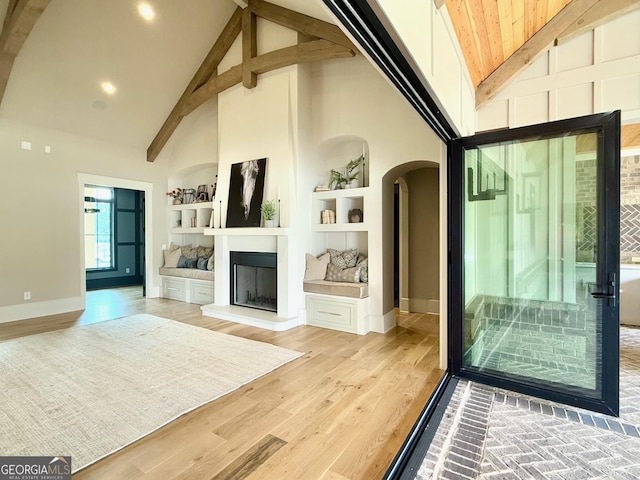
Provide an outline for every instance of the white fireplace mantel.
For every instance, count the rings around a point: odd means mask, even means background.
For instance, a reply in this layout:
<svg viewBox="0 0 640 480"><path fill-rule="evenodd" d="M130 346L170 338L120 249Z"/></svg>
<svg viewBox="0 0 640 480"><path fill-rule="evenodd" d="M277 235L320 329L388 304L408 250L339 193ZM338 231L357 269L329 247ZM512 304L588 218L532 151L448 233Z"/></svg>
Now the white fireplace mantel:
<svg viewBox="0 0 640 480"><path fill-rule="evenodd" d="M210 228L204 229L204 234L211 236L285 236L289 235L289 229L280 227L272 228L249 227L247 228L241 227L235 228Z"/></svg>
<svg viewBox="0 0 640 480"><path fill-rule="evenodd" d="M204 230L205 235L214 236L215 284L215 303L202 307L203 314L209 316L277 331L289 329L301 324L299 300L294 293L296 286L301 287L301 279L296 279L296 265L294 261L298 253L294 235L290 235L290 228L209 228ZM230 305L230 251L277 252L277 290L278 300L277 313L261 311L244 307Z"/></svg>

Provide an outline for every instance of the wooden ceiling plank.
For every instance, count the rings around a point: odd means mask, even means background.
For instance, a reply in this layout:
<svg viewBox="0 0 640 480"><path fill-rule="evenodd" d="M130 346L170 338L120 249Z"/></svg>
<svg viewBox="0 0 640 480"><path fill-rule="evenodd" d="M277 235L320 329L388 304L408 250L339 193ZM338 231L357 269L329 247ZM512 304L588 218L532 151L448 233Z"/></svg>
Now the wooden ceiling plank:
<svg viewBox="0 0 640 480"><path fill-rule="evenodd" d="M484 80L479 84L476 90L476 107L483 105L487 102L503 87L514 78L552 45L556 37L580 18L582 14L596 4L599 0L574 0L569 3L541 29L527 41L512 55Z"/></svg>
<svg viewBox="0 0 640 480"><path fill-rule="evenodd" d="M13 11L8 22L5 21L5 26L0 37L0 51L16 56L19 52L35 24L48 5L51 0L21 0L14 5ZM9 9L13 5L9 3Z"/></svg>
<svg viewBox="0 0 640 480"><path fill-rule="evenodd" d="M154 161L181 121L183 116L182 114L183 106L186 103L193 92L207 82L216 71L218 65L231 46L235 39L240 33L242 25L242 8L237 8L232 15L214 44L176 104L149 146L147 150L147 161L152 162Z"/></svg>
<svg viewBox="0 0 640 480"><path fill-rule="evenodd" d="M515 49L513 42L513 35L512 30L513 28L512 19L511 0L498 0L497 3L498 17L500 24L500 34L502 42L502 61L513 53Z"/></svg>
<svg viewBox="0 0 640 480"><path fill-rule="evenodd" d="M471 23L469 13L463 0L447 0L447 9L452 20L460 45L473 85L477 86L484 77L482 74L482 66L479 62L480 58Z"/></svg>
<svg viewBox="0 0 640 480"><path fill-rule="evenodd" d="M522 45L525 43L524 2L521 0L511 0L511 4L513 17L512 24L513 25L512 32L513 44L514 48L509 56ZM508 56L504 57L508 59Z"/></svg>
<svg viewBox="0 0 640 480"><path fill-rule="evenodd" d="M634 124L622 125L621 132L621 147L624 149L632 148L636 148L640 147L640 123L636 123Z"/></svg>
<svg viewBox="0 0 640 480"><path fill-rule="evenodd" d="M257 83L257 74L249 69L249 63L257 54L257 42L256 19L256 15L247 8L243 11L242 26L242 50L243 72L242 78L244 87L250 89L256 87Z"/></svg>
<svg viewBox="0 0 640 480"><path fill-rule="evenodd" d="M505 57L503 51L502 29L499 15L498 2L494 0L482 0L482 8L484 15L488 40L492 62L492 67L488 74L504 61Z"/></svg>
<svg viewBox="0 0 640 480"><path fill-rule="evenodd" d="M482 67L482 76L485 77L500 64L494 64L489 39L487 24L487 19L483 10L483 6L480 0L467 0L467 4L477 46L478 54L480 55Z"/></svg>
<svg viewBox="0 0 640 480"><path fill-rule="evenodd" d="M580 34L593 29L617 17L638 9L640 9L640 0L617 0L613 1L609 0L599 2L586 12L573 24L558 36L556 43L561 44Z"/></svg>
<svg viewBox="0 0 640 480"><path fill-rule="evenodd" d="M256 15L272 22L293 30L309 35L328 40L334 43L350 49L357 52L356 48L337 26L331 24L315 18L270 3L263 0L250 0L248 8Z"/></svg>

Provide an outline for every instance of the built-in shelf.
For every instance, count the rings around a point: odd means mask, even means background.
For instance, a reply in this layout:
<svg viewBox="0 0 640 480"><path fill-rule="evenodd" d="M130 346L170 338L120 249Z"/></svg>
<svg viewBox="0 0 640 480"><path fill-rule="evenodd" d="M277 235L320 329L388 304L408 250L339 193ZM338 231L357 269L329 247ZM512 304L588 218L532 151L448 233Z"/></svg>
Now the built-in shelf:
<svg viewBox="0 0 640 480"><path fill-rule="evenodd" d="M204 228L204 235L217 236L285 236L289 235L289 229L280 227L269 228L249 227L239 227L235 228Z"/></svg>
<svg viewBox="0 0 640 480"><path fill-rule="evenodd" d="M315 231L332 232L368 231L368 227L366 223L367 213L365 207L365 201L370 187L358 187L360 188L343 189L312 193L313 203L313 218L312 228ZM351 223L349 217L349 212L354 209L360 209L363 213L364 222L357 222ZM321 217L324 210L331 210L335 212L335 223L322 223Z"/></svg>
<svg viewBox="0 0 640 480"><path fill-rule="evenodd" d="M174 205L169 205L169 212L170 232L178 234L202 234L204 229L210 227L211 216L213 209L213 202L201 202L197 203Z"/></svg>

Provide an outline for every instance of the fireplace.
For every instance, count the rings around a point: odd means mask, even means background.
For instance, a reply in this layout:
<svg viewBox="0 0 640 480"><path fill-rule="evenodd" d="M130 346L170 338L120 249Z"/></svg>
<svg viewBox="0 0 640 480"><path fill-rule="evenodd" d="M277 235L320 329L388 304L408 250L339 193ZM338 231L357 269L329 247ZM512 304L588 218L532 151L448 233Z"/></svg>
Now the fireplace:
<svg viewBox="0 0 640 480"><path fill-rule="evenodd" d="M269 311L277 312L277 253L230 251L230 304L234 305Z"/></svg>

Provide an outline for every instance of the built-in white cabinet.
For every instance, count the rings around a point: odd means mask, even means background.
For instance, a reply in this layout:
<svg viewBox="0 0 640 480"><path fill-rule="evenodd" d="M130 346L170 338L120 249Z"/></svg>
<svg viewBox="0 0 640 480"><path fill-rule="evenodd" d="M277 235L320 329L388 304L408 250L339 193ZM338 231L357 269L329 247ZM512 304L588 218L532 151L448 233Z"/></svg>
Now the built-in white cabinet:
<svg viewBox="0 0 640 480"><path fill-rule="evenodd" d="M307 318L306 323L309 325L363 335L369 331L369 327L367 322L369 298L353 298L330 295L315 294L306 293L306 310Z"/></svg>

